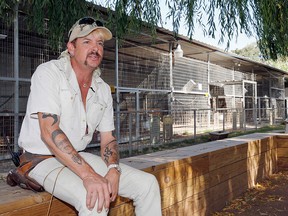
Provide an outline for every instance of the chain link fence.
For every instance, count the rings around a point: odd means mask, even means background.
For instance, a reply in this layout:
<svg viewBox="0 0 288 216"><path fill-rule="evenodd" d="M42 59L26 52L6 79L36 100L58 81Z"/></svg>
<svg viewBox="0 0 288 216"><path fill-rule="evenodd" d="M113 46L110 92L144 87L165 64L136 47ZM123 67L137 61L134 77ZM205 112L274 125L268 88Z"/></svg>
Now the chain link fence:
<svg viewBox="0 0 288 216"><path fill-rule="evenodd" d="M209 109L184 109L180 110L164 110L134 111L127 111L115 112L115 125L119 124L118 133L119 150L123 156L130 156L137 152L144 152L150 148L156 148L162 145L173 142L180 142L184 139L195 139L199 135L217 131L218 132L254 129L269 125L279 124L285 121L286 116L279 116L279 110L275 109L219 109L215 110ZM0 127L1 131L0 138L0 160L8 159L11 157L9 151L19 151L18 144L13 144L15 139L14 134L15 122L17 122L20 129L24 114L19 114L17 118L13 113L0 113ZM89 146L89 150L96 152L100 149L100 136L96 130ZM19 120L15 121L15 117ZM285 113L283 110L281 113Z"/></svg>

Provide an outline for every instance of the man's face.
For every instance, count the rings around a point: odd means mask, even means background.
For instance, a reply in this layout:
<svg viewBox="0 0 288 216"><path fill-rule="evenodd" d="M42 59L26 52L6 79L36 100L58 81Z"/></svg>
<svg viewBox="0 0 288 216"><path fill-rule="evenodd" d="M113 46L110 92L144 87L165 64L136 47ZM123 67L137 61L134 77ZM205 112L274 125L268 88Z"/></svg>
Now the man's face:
<svg viewBox="0 0 288 216"><path fill-rule="evenodd" d="M77 38L74 43L69 42L68 44L68 48L69 52L73 58L72 57L72 61L79 67L94 70L99 66L101 62L103 57L104 47L104 41L101 35L97 30L82 38Z"/></svg>

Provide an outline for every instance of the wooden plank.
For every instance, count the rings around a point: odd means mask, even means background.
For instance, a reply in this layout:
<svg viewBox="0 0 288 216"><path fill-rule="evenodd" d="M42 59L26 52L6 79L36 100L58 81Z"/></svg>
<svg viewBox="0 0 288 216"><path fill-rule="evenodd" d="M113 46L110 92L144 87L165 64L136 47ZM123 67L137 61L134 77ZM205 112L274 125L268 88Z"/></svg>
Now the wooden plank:
<svg viewBox="0 0 288 216"><path fill-rule="evenodd" d="M197 215L196 213L203 210L206 211L207 209L207 200L209 200L209 196L212 194L209 194L209 190L204 190L206 191L201 192L190 197L184 200L184 215Z"/></svg>
<svg viewBox="0 0 288 216"><path fill-rule="evenodd" d="M283 141L282 135L280 141L271 135L267 134L254 134L245 136L193 146L129 158L125 158L122 162L155 175L160 185L163 215L207 215L214 210L218 210L224 206L226 202L234 198L242 193L248 188L254 186L258 180L274 172L276 166L288 164L288 155L283 161L283 157L277 158L278 151L276 147ZM0 184L1 193L0 196L0 212L5 209L6 215L46 215L51 196L47 192L38 194L18 188L8 188ZM135 215L132 201L121 197L117 197L116 201L112 203L109 215L126 215L130 216ZM76 211L65 203L55 199L52 206L51 215L77 215ZM282 149L288 149L288 145L284 147L283 145Z"/></svg>
<svg viewBox="0 0 288 216"><path fill-rule="evenodd" d="M215 186L209 188L209 193L214 195L209 197L209 203L216 203L219 199L227 201L231 200L231 199L240 194L244 192L248 187L248 177L247 172L245 172L238 176L236 176ZM220 208L224 207L222 206L218 207Z"/></svg>
<svg viewBox="0 0 288 216"><path fill-rule="evenodd" d="M212 152L209 153L209 160L210 164L209 169L210 172L216 169L227 166L230 164L232 164L247 158L247 153L248 147L247 143L240 145L226 148L221 150L219 150Z"/></svg>
<svg viewBox="0 0 288 216"><path fill-rule="evenodd" d="M251 157L255 155L258 155L267 150L267 145L263 144L264 145L260 145L262 144L261 140L254 140L256 141L248 142L247 157Z"/></svg>
<svg viewBox="0 0 288 216"><path fill-rule="evenodd" d="M282 140L288 140L288 134L280 134L278 133L273 136L273 137L278 140L284 139Z"/></svg>
<svg viewBox="0 0 288 216"><path fill-rule="evenodd" d="M263 152L259 155L255 155L252 157L247 158L247 165L248 181L248 187L254 187L256 183L260 179L266 178L267 176L271 175L275 172L276 168L276 161L275 159L276 155L276 151L274 150L270 150L272 151Z"/></svg>
<svg viewBox="0 0 288 216"><path fill-rule="evenodd" d="M206 209L210 212L213 212L221 210L228 202L234 199L242 194L249 188L251 188L255 186L257 182L258 182L270 175L266 173L264 165L261 165L255 169L248 170L248 171L240 175L230 179L215 186L210 188L210 194L214 194L210 198L208 202L210 206Z"/></svg>
<svg viewBox="0 0 288 216"><path fill-rule="evenodd" d="M283 136L279 135L276 135L278 136L274 136L275 141L276 141L277 146L278 150L280 148L288 148L288 136L286 135L281 135Z"/></svg>
<svg viewBox="0 0 288 216"><path fill-rule="evenodd" d="M152 172L150 173L152 174L157 178L160 188L161 189L174 185L195 177L208 173L209 169L209 166L208 155L205 154L200 157L192 157L188 160L189 159L181 160L187 162L185 163L180 163L177 165L167 167L169 168L161 169L156 169Z"/></svg>
<svg viewBox="0 0 288 216"><path fill-rule="evenodd" d="M0 214L15 215L19 215L23 216L30 215L46 215L50 202L51 196L48 192L41 192L35 193L29 190L25 190L17 186L11 187L7 185L5 181L1 180L0 183L1 192L0 197ZM76 209L68 204L61 201L54 197L51 207L51 214L57 215L58 212L65 213L65 215L77 215Z"/></svg>
<svg viewBox="0 0 288 216"><path fill-rule="evenodd" d="M166 163L154 165L150 167L147 167L140 170L142 170L149 173L156 173L157 171L172 167L177 167L183 164L192 164L196 162L194 161L200 160L203 158L207 158L209 154L205 153L197 155L191 155L193 154L193 150L191 149L188 150L183 153L183 149L180 150L173 151L175 152L173 153L169 152L169 155L165 155L165 156L161 154L164 163L164 161L168 160L168 162ZM136 161L131 160L131 162L132 164ZM174 158L176 160L170 161L170 160ZM159 156L157 155L154 156L157 157ZM124 164L127 164L127 161L125 161L126 163ZM155 157L154 159L155 162Z"/></svg>
<svg viewBox="0 0 288 216"><path fill-rule="evenodd" d="M247 159L243 159L241 160L236 162L228 165L224 167L210 171L210 176L209 174L210 180L210 187L212 187L222 182L224 182L236 176L238 176L246 172L247 172Z"/></svg>
<svg viewBox="0 0 288 216"><path fill-rule="evenodd" d="M277 170L280 171L284 171L288 170L288 136L286 135L277 135L279 136L275 136L275 138L277 145Z"/></svg>
<svg viewBox="0 0 288 216"><path fill-rule="evenodd" d="M270 137L267 137L260 140L256 140L251 142L248 142L248 152L247 157L250 157L256 155L260 155L260 154L277 148L277 145L274 144L274 139Z"/></svg>
<svg viewBox="0 0 288 216"><path fill-rule="evenodd" d="M250 188L254 187L257 183L258 182L271 175L272 174L266 171L265 165L262 165L254 169L247 170L247 176L248 184L248 188Z"/></svg>
<svg viewBox="0 0 288 216"><path fill-rule="evenodd" d="M111 207L109 211L108 216L118 216L122 215L129 216L134 216L135 214L134 210L133 203L131 200L130 202L126 203L123 204L115 207Z"/></svg>
<svg viewBox="0 0 288 216"><path fill-rule="evenodd" d="M185 214L189 215L190 214L192 215L191 211L190 213L189 211L189 214L188 214L188 212L186 213L185 211L184 206L184 202L183 201L179 202L165 209L162 209L162 216L177 216L175 215L184 216Z"/></svg>
<svg viewBox="0 0 288 216"><path fill-rule="evenodd" d="M277 163L277 171L287 171L288 169L288 158L278 158Z"/></svg>
<svg viewBox="0 0 288 216"><path fill-rule="evenodd" d="M202 213L207 211L207 201L209 197L209 191L206 190L202 192L194 195L175 204L163 209L162 211L162 215L165 216L179 216L198 215L206 215Z"/></svg>
<svg viewBox="0 0 288 216"><path fill-rule="evenodd" d="M133 157L121 159L121 162L125 164L133 167L139 169L149 172L157 171L158 169L162 169L181 164L189 162L190 158L195 156L194 160L197 157L203 157L206 153L209 149L203 147L199 148L199 146L188 146L190 147L185 147L177 149L169 150L158 152L153 153L145 155L141 155ZM204 147L204 144L200 145Z"/></svg>
<svg viewBox="0 0 288 216"><path fill-rule="evenodd" d="M266 166L269 166L272 171L272 173L278 172L277 171L277 153L278 155L277 150L277 148L274 148L270 150L268 155L267 153L266 156L266 161L269 161L269 164Z"/></svg>
<svg viewBox="0 0 288 216"><path fill-rule="evenodd" d="M288 148L288 140L285 140L285 142L282 138L281 140L277 140L277 143L278 149L281 148Z"/></svg>
<svg viewBox="0 0 288 216"><path fill-rule="evenodd" d="M15 209L20 209L24 208L28 206L35 205L49 200L51 196L47 193L46 192L40 193L34 193L31 191L27 191L17 187L12 187L14 188L11 188L11 193L7 196L0 199L0 213L3 213L12 211ZM7 185L7 187L11 187L10 186Z"/></svg>
<svg viewBox="0 0 288 216"><path fill-rule="evenodd" d="M117 206L119 206L125 204L133 202L130 200L130 199L119 196L117 196L115 200L115 201L110 204L110 207L113 208Z"/></svg>
<svg viewBox="0 0 288 216"><path fill-rule="evenodd" d="M255 142L250 142L244 146L243 145L226 149L226 150L214 152L210 154L211 158L210 159L211 163L210 170L211 176L213 176L211 180L211 186L212 186L228 178L233 177L233 175L238 175L246 171L250 166L262 164L266 162L270 164L274 164L274 170L276 165L276 152L269 149L273 148L273 145L271 145L272 139L265 138L263 141L256 140ZM226 169L219 171L222 167L226 167ZM260 158L259 155L263 155Z"/></svg>
<svg viewBox="0 0 288 216"><path fill-rule="evenodd" d="M280 157L287 158L288 156L288 148L278 148L277 152L278 158L282 158Z"/></svg>
<svg viewBox="0 0 288 216"><path fill-rule="evenodd" d="M193 196L196 194L201 193L206 189L209 188L209 174L204 174L206 175L198 176L192 179L188 179L188 180L178 184L165 188L161 191L161 196L162 208L166 208L175 204L182 201L183 200Z"/></svg>
<svg viewBox="0 0 288 216"><path fill-rule="evenodd" d="M40 204L27 206L26 208L16 209L8 213L7 213L3 215L20 216L40 216L47 215L48 210L49 206L49 202L45 202ZM70 206L66 206L68 205L58 200L54 201L53 200L51 207L49 216L60 216L64 215L71 216L75 216L79 214Z"/></svg>

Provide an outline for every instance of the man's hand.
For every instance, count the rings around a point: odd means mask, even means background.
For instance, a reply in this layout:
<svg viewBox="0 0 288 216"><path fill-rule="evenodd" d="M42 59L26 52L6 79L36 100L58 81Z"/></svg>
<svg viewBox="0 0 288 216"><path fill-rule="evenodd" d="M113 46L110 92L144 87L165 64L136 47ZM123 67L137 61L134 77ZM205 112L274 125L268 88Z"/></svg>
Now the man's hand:
<svg viewBox="0 0 288 216"><path fill-rule="evenodd" d="M119 186L120 173L115 169L111 168L105 176L105 180L106 178L107 180L108 181L111 188L110 199L111 202L113 202L116 198L118 194Z"/></svg>
<svg viewBox="0 0 288 216"><path fill-rule="evenodd" d="M103 209L104 206L106 211L109 209L110 203L110 195L112 190L109 181L105 178L97 174L93 174L95 175L88 176L84 178L83 179L83 184L86 189L87 192L86 197L86 205L88 209L92 210L94 207L97 200L98 200L97 212L99 212L100 213Z"/></svg>

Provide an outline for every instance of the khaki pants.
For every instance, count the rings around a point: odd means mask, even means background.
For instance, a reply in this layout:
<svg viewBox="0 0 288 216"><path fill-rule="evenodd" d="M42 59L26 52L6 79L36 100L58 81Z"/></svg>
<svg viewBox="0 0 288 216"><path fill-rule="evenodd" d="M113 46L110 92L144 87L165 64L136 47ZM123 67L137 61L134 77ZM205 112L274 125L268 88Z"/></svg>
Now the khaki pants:
<svg viewBox="0 0 288 216"><path fill-rule="evenodd" d="M101 214L97 213L97 203L91 212L86 206L86 190L81 179L74 173L66 167L62 170L63 166L56 158L50 158L41 162L30 172L29 176L33 178L42 185L43 185L46 191L52 193L54 185L55 187L54 192L54 196L74 206L78 212L80 216L107 215L107 213L104 208ZM133 200L135 208L135 212L137 216L161 216L161 200L158 182L154 176L146 172L135 169L124 164L120 164L122 171L120 178L119 193L120 196L129 198ZM99 156L84 152L79 153L84 158L86 162L90 164L97 173L103 176L107 173L107 166Z"/></svg>

